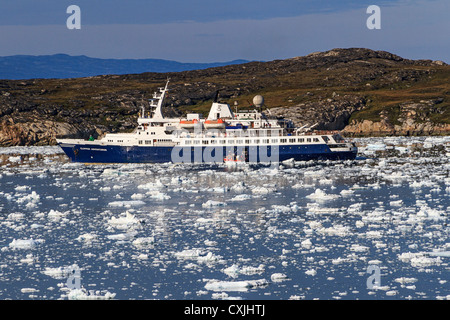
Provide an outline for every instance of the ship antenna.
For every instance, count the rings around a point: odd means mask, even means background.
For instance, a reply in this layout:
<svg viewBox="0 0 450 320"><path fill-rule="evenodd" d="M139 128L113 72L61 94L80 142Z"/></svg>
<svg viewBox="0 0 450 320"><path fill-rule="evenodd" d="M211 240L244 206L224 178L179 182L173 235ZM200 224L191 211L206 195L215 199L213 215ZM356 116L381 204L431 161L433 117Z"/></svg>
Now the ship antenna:
<svg viewBox="0 0 450 320"><path fill-rule="evenodd" d="M216 90L213 102L217 102L218 101L219 91L220 90Z"/></svg>

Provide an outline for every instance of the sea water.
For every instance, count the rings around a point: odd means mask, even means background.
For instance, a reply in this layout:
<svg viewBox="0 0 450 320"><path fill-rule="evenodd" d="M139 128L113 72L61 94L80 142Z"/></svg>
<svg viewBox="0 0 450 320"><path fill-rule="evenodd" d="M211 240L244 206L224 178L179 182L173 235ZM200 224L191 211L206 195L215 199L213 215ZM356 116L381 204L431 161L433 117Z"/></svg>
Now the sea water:
<svg viewBox="0 0 450 320"><path fill-rule="evenodd" d="M450 299L449 270L450 248L448 219L450 187L450 137L389 137L353 139L360 146L358 158L354 161L288 162L268 167L251 166L150 164L92 165L70 163L58 147L0 148L0 299L272 299Z"/></svg>

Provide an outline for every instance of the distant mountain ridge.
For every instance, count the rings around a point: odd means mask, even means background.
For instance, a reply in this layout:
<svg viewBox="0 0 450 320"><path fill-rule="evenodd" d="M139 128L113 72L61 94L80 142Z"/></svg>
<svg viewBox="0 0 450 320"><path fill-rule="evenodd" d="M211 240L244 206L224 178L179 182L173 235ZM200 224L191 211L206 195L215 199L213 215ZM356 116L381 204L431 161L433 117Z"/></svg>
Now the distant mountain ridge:
<svg viewBox="0 0 450 320"><path fill-rule="evenodd" d="M131 74L149 72L155 72L160 73L207 69L207 68L247 63L247 60L235 60L227 62L203 63L184 63L175 61L159 59L107 59L93 58L82 55L80 56L72 56L65 54L57 54L53 55L43 55L39 56L25 55L19 55L0 57L0 79L16 80L42 78L47 79L56 78L60 79L69 78L76 78L103 75L112 75Z"/></svg>

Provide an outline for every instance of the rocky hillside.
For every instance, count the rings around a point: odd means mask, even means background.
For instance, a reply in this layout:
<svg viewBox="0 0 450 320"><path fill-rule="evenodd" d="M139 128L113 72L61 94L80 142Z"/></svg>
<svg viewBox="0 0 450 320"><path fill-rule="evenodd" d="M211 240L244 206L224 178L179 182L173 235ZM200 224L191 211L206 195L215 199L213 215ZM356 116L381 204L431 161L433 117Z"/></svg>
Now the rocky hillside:
<svg viewBox="0 0 450 320"><path fill-rule="evenodd" d="M317 129L343 130L346 135L353 136L382 135L413 135L446 134L450 133L450 66L440 61L404 59L391 53L358 48L352 48L313 53L306 56L267 62L254 62L200 70L171 73L149 73L122 75L111 75L69 79L0 80L0 146L54 144L56 136L67 137L80 137L97 136L105 132L131 131L134 127L140 106L145 105L158 86L163 86L167 78L171 78L170 91L165 110L167 115L181 115L187 112L199 112L207 115L215 91L220 90L220 99L233 105L236 100L240 108L247 109L254 95L261 94L265 97L265 108L270 109L271 115L281 115L292 118L298 125L318 123Z"/></svg>

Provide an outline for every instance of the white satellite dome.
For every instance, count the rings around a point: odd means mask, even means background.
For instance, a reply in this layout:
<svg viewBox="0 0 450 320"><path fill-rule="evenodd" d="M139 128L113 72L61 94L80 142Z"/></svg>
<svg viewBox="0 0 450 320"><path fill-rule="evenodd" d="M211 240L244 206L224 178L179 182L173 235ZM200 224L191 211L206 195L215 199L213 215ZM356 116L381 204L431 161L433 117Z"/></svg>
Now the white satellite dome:
<svg viewBox="0 0 450 320"><path fill-rule="evenodd" d="M263 96L259 95L256 95L253 99L253 103L257 108L258 106L258 108L263 106L264 102L264 100Z"/></svg>

